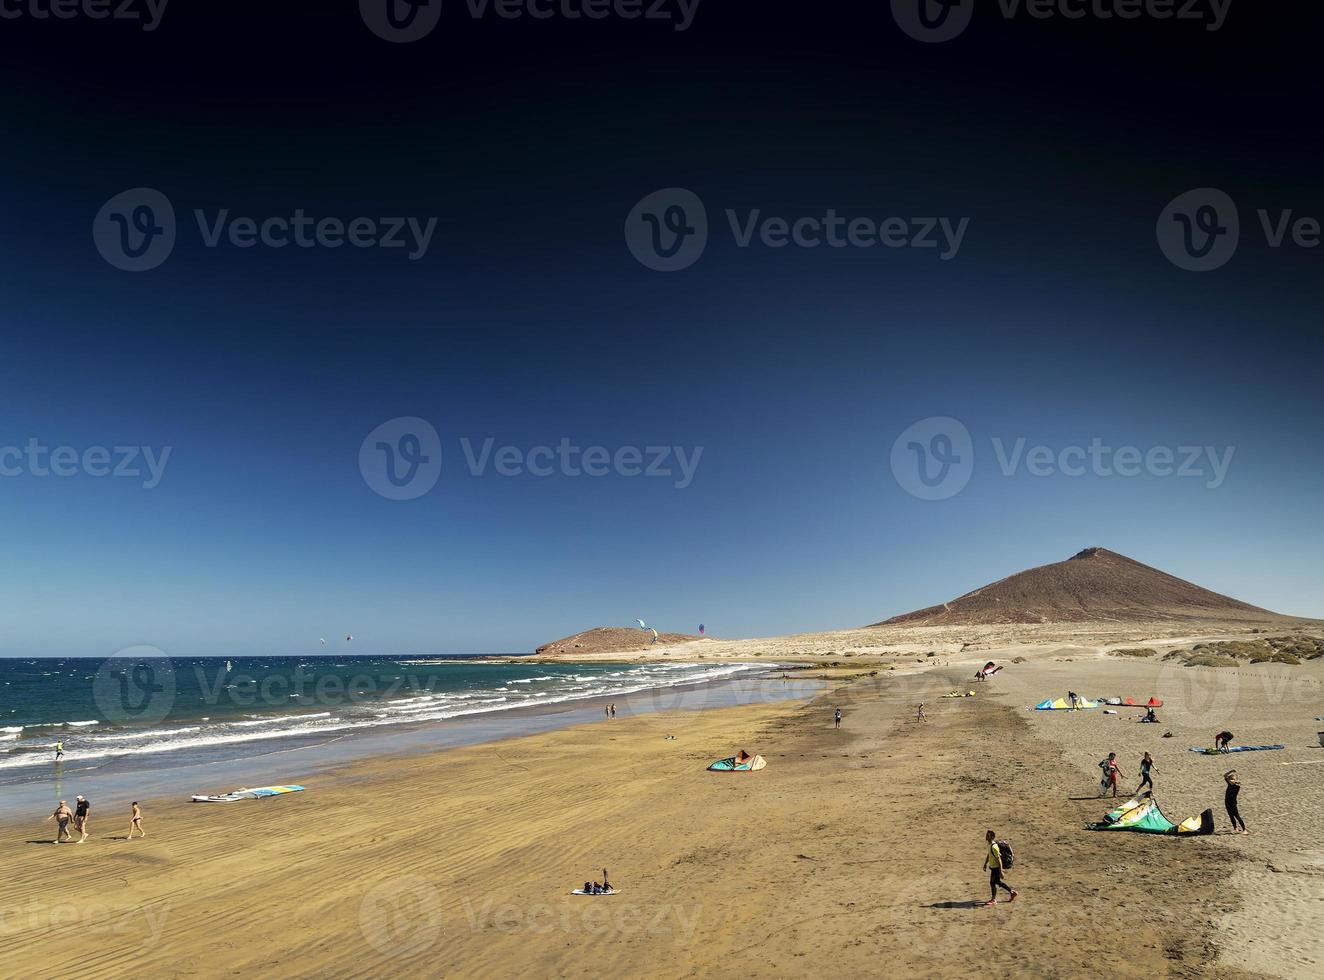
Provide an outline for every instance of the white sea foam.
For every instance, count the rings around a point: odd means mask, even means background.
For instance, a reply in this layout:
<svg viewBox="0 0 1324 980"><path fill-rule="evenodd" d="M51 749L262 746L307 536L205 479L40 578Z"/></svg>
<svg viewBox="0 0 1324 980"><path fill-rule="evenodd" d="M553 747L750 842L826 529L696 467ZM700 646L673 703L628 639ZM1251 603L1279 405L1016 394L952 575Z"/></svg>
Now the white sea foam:
<svg viewBox="0 0 1324 980"><path fill-rule="evenodd" d="M405 724L411 725L516 709L521 707L579 701L595 697L619 697L640 691L705 681L768 666L744 663L715 665L679 662L601 673L561 673L511 680L497 686L411 696L367 705L355 703L333 711L296 714L251 715L243 720L216 720L210 724L139 730L115 730L100 734L91 731L78 736L67 757L78 762L153 755L304 736L309 737ZM0 771L49 764L49 749L44 745L24 752L22 744L0 750ZM96 727L96 720L27 727ZM19 738L22 727L2 728L8 742ZM509 684L521 684L520 690L512 689Z"/></svg>

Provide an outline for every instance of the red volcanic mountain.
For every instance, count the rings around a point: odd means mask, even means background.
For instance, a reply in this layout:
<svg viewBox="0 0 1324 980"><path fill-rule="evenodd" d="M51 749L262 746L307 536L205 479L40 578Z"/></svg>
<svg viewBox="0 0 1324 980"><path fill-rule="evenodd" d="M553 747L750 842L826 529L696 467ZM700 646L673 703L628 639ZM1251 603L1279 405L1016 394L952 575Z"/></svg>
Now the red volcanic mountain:
<svg viewBox="0 0 1324 980"><path fill-rule="evenodd" d="M1026 570L983 587L945 603L897 616L875 625L922 625L1028 624L1062 622L1148 622L1168 620L1189 620L1284 623L1291 618L1218 594L1106 549L1089 547L1067 560Z"/></svg>

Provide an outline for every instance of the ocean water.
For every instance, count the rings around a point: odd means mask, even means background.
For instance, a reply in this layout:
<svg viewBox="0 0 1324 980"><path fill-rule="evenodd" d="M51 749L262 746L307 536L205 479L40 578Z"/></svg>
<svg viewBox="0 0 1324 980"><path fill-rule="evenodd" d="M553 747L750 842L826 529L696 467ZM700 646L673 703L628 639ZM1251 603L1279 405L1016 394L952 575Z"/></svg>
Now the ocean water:
<svg viewBox="0 0 1324 980"><path fill-rule="evenodd" d="M705 683L761 667L753 664L572 664L474 662L461 658L425 659L246 657L180 659L146 656L133 659L0 659L0 786L48 778L54 766L54 745L62 742L65 755L58 768L65 774L103 774L231 759L363 733L505 712Z"/></svg>

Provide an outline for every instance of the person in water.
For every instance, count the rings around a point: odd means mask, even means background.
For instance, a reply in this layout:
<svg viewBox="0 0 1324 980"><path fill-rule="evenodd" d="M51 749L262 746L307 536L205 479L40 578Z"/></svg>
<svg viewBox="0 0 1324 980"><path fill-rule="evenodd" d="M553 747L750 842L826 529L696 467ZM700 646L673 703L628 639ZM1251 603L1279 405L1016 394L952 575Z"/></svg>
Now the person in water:
<svg viewBox="0 0 1324 980"><path fill-rule="evenodd" d="M55 757L55 761L59 761L64 757L63 742L58 740L54 747Z"/></svg>
<svg viewBox="0 0 1324 980"><path fill-rule="evenodd" d="M139 803L135 800L132 804L130 830L127 839L132 840L135 829L145 839L146 834L142 824L142 817Z"/></svg>
<svg viewBox="0 0 1324 980"><path fill-rule="evenodd" d="M82 834L78 843L85 842L88 837L88 830L90 803L85 797L78 795L76 799L76 805L74 821L74 827Z"/></svg>
<svg viewBox="0 0 1324 980"><path fill-rule="evenodd" d="M1227 772L1224 776L1226 785L1225 798L1225 807L1232 825L1234 833L1245 834L1249 833L1244 821L1241 817L1238 806L1238 798L1241 787L1235 769Z"/></svg>
<svg viewBox="0 0 1324 980"><path fill-rule="evenodd" d="M991 899L986 903L986 907L997 906L997 890L1000 886L1009 893L1009 902L1016 899L1018 892L1002 879L1003 865L1001 850L996 842L996 833L990 829L986 833L987 852L983 867L990 872L990 885Z"/></svg>
<svg viewBox="0 0 1324 980"><path fill-rule="evenodd" d="M1149 752L1144 752L1140 764L1141 781L1139 786L1136 791L1136 796L1148 785L1151 791L1154 789L1151 777L1151 772L1156 771L1156 767Z"/></svg>
<svg viewBox="0 0 1324 980"><path fill-rule="evenodd" d="M56 843L66 842L73 839L67 827L75 814L62 799L55 811L45 819L49 820L53 819L57 820L58 830Z"/></svg>
<svg viewBox="0 0 1324 980"><path fill-rule="evenodd" d="M1226 731L1221 731L1215 737L1215 749L1220 752L1227 752L1233 737L1233 733Z"/></svg>

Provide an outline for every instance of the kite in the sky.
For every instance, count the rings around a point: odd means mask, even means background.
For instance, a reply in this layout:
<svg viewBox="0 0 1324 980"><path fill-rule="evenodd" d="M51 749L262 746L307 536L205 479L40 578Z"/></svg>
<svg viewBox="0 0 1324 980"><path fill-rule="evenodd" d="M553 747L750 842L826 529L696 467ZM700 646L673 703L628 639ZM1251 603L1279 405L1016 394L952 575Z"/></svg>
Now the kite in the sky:
<svg viewBox="0 0 1324 980"><path fill-rule="evenodd" d="M645 622L641 619L635 619L642 631L643 630L648 630L649 628Z"/></svg>
<svg viewBox="0 0 1324 980"><path fill-rule="evenodd" d="M350 642L353 638L352 635L347 635L346 638L346 642Z"/></svg>
<svg viewBox="0 0 1324 980"><path fill-rule="evenodd" d="M656 643L658 639L659 634L656 630L650 627L649 629L652 634L652 638L651 643Z"/></svg>
<svg viewBox="0 0 1324 980"><path fill-rule="evenodd" d="M699 635L704 635L705 631L705 626L701 623L698 628Z"/></svg>
<svg viewBox="0 0 1324 980"><path fill-rule="evenodd" d="M325 638L321 638L320 641L321 645L324 646L326 645L326 641Z"/></svg>

